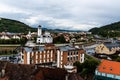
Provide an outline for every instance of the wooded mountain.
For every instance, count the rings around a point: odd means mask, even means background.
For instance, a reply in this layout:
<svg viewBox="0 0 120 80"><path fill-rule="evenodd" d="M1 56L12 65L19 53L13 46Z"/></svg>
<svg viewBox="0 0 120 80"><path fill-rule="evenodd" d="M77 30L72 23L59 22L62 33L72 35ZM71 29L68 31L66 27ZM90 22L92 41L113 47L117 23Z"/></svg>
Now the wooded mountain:
<svg viewBox="0 0 120 80"><path fill-rule="evenodd" d="M15 20L8 19L2 18L0 18L0 32L5 32L3 31L8 32L20 33L24 32L22 33L26 33L30 30L31 31L37 31L37 29L35 28L33 28L19 21Z"/></svg>
<svg viewBox="0 0 120 80"><path fill-rule="evenodd" d="M0 32L8 32L21 33L28 33L29 29L32 33L33 31L37 32L37 28L33 28L19 21L15 20L8 19L4 18L0 18ZM71 30L57 29L51 29L43 28L42 26L42 30L45 31L58 32L78 32L81 30Z"/></svg>
<svg viewBox="0 0 120 80"><path fill-rule="evenodd" d="M120 37L120 21L118 22L117 22L107 25L103 26L99 28L93 28L88 31L92 32L94 34L102 35L104 37L109 37L107 36L112 37Z"/></svg>

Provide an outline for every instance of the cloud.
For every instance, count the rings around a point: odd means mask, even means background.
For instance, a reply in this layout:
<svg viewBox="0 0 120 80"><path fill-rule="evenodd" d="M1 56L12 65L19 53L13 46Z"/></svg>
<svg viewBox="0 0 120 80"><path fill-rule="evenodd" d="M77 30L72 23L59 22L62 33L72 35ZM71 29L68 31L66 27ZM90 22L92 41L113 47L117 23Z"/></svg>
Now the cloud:
<svg viewBox="0 0 120 80"><path fill-rule="evenodd" d="M94 27L100 27L100 26L115 22L120 20L120 14L119 16L120 9L119 9L120 7L119 2L120 4L120 0L82 0L62 0L58 1L54 0L18 0L14 1L8 0L1 0L0 5L0 16L3 17L19 20L27 24L32 26L36 26L40 24L44 26L43 27L55 29L58 28L63 29L80 30L88 30Z"/></svg>
<svg viewBox="0 0 120 80"><path fill-rule="evenodd" d="M4 13L2 14L7 13L17 13L15 14L19 13L26 14L30 14L23 9L20 9L15 7L2 4L0 4L0 12L1 14Z"/></svg>
<svg viewBox="0 0 120 80"><path fill-rule="evenodd" d="M70 29L75 30L88 30L94 26L94 25L98 25L97 24L96 22L91 22L87 24L80 24L75 21L73 21L69 19L54 18L49 16L41 15L37 15L39 16L30 16L30 17L26 19L22 19L22 21L27 23L28 24L32 25L37 24L35 25L44 24L42 25L46 24L49 25L50 28L55 29L59 29L57 28L61 29L65 29L72 30Z"/></svg>

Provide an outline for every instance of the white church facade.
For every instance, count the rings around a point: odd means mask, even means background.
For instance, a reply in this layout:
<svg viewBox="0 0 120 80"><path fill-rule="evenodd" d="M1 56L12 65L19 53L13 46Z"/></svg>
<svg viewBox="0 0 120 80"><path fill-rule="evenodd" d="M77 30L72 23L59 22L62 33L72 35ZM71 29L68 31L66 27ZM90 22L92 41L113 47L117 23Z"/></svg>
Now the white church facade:
<svg viewBox="0 0 120 80"><path fill-rule="evenodd" d="M49 32L46 31L43 35L42 33L42 29L41 26L38 26L37 41L35 41L39 44L46 43L53 43L53 39Z"/></svg>

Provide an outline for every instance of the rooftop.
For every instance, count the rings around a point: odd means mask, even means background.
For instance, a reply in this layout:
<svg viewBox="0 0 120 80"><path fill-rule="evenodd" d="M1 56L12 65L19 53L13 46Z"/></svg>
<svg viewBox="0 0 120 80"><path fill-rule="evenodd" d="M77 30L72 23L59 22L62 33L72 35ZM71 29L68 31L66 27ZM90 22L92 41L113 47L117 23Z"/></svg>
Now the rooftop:
<svg viewBox="0 0 120 80"><path fill-rule="evenodd" d="M120 47L120 44L116 43L104 43L104 45L108 47L110 49L117 47Z"/></svg>
<svg viewBox="0 0 120 80"><path fill-rule="evenodd" d="M100 72L111 74L120 75L120 62L111 61L107 60L102 60L101 64L99 65L98 70Z"/></svg>
<svg viewBox="0 0 120 80"><path fill-rule="evenodd" d="M73 50L81 49L82 48L74 47L69 45L61 46L58 47L51 44L43 46L28 47L24 47L24 49L26 52L39 51L44 51L46 49L58 49L62 51L66 51ZM36 47L38 49L33 49Z"/></svg>
<svg viewBox="0 0 120 80"><path fill-rule="evenodd" d="M0 71L3 69L5 69L5 75L1 78L0 76L0 80L64 80L65 76L66 76L67 72L65 69L55 68L50 68L38 67L36 70L34 65L17 64L13 64L8 62L2 61L0 61Z"/></svg>
<svg viewBox="0 0 120 80"><path fill-rule="evenodd" d="M0 71L1 73L2 69L5 69L5 74L2 78L0 75L0 80L65 80L65 76L68 74L66 70L65 69L57 68L47 68L41 67L35 68L35 65L31 65L19 64L14 64L4 61L0 61ZM81 75L73 73L68 76L68 80L84 80L79 76Z"/></svg>

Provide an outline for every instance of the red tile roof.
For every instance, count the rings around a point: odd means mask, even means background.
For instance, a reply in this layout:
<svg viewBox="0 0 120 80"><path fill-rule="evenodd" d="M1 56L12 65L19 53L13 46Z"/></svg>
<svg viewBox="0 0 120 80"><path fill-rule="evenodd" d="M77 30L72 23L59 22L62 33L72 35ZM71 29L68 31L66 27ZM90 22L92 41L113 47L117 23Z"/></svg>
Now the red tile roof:
<svg viewBox="0 0 120 80"><path fill-rule="evenodd" d="M102 60L101 64L99 65L98 70L100 72L111 74L120 75L120 62L111 61L107 60Z"/></svg>

